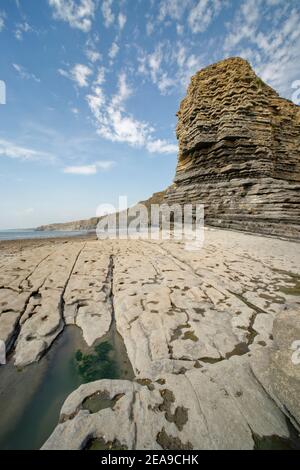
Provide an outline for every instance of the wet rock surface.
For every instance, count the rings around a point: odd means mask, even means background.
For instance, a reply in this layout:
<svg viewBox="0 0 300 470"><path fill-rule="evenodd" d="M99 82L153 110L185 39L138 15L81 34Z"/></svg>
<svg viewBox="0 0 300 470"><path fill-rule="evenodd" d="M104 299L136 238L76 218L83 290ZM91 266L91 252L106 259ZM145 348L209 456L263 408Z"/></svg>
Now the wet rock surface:
<svg viewBox="0 0 300 470"><path fill-rule="evenodd" d="M291 361L293 343L299 339L298 317L300 298L297 292L300 255L298 243L209 228L205 233L205 245L199 252L186 251L184 242L128 240L74 243L49 250L37 248L11 256L6 264L1 256L3 293L15 288L18 297L6 295L0 319L0 330L3 339L7 333L7 316L12 313L16 329L11 328L11 347L17 364L31 362L45 354L53 339L66 324L73 323L81 327L87 342L106 337L112 325L123 340L133 371L133 380L103 380L85 384L71 394L62 408L60 423L45 444L44 448L97 448L110 447L146 449L156 448L249 449L274 443L278 446L291 442L291 424L294 430L299 426L299 366ZM44 330L38 320L33 342L26 340L27 322L42 315L51 317ZM62 269L50 269L51 260L63 252ZM24 260L25 269L16 275L15 267L21 265L20 255ZM94 317L96 321L90 331L93 336L89 336L89 326ZM78 322L78 311L83 319ZM49 288L44 291L40 284Z"/></svg>

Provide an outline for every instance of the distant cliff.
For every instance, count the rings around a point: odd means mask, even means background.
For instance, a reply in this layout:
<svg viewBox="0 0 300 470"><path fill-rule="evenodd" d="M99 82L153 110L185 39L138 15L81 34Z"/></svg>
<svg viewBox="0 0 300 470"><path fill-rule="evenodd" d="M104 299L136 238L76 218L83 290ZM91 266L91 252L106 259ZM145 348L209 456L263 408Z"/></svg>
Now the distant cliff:
<svg viewBox="0 0 300 470"><path fill-rule="evenodd" d="M177 136L179 143L179 155L174 184L143 202L147 207L164 202L171 204L177 203L182 204L195 202L204 204L206 224L221 227L287 237L300 238L300 107L281 97L257 76L248 62L240 58L229 58L199 71L191 80L186 96L181 103L178 115ZM74 230L95 229L99 220L94 218L65 224L55 224L39 227L38 230Z"/></svg>
<svg viewBox="0 0 300 470"><path fill-rule="evenodd" d="M96 217L88 219L64 223L58 223L46 225L41 226L36 228L37 231L64 231L95 230L100 219L100 217ZM153 194L148 200L142 201L138 204L144 204L148 209L153 204L158 204L162 203L165 195L165 191L161 191Z"/></svg>
<svg viewBox="0 0 300 470"><path fill-rule="evenodd" d="M192 77L186 96L180 106L178 114L177 136L179 143L179 157L174 183L167 191L165 201L169 203L187 203L193 201L205 204L206 224L224 227L285 236L300 237L300 107L281 97L257 76L247 61L239 58L230 58L205 68Z"/></svg>
<svg viewBox="0 0 300 470"><path fill-rule="evenodd" d="M96 227L99 220L99 218L95 217L96 218L91 218L86 220L82 220L64 223L58 223L46 225L41 226L36 228L37 231L65 231L94 230Z"/></svg>

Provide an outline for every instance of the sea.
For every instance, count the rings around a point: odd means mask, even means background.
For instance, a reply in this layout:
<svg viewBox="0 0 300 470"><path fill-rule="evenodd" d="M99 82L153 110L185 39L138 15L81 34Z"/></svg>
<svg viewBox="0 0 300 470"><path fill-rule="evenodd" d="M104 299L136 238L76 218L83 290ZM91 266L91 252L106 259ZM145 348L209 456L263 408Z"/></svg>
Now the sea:
<svg viewBox="0 0 300 470"><path fill-rule="evenodd" d="M90 232L83 230L85 231L37 231L33 229L24 229L20 230L16 229L9 229L7 230L0 230L0 240L13 240L32 239L55 238L73 237L87 234Z"/></svg>

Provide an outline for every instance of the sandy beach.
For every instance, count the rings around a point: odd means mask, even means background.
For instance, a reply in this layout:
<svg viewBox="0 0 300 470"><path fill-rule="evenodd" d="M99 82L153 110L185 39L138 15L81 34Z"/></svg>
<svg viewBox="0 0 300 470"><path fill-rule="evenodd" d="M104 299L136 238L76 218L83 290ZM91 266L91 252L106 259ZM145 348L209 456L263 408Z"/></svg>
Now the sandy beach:
<svg viewBox="0 0 300 470"><path fill-rule="evenodd" d="M85 240L90 240L97 239L96 234L92 232L82 235L81 234L75 237L64 237L36 238L28 239L6 240L0 240L0 253L4 255L15 254L24 250L34 248L46 246L56 245L65 243L74 242Z"/></svg>

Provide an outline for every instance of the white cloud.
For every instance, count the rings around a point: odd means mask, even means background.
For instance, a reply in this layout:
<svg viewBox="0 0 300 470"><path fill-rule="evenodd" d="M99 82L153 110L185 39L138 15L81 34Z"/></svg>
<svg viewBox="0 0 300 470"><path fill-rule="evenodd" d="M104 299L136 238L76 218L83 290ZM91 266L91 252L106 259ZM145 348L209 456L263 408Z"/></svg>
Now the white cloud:
<svg viewBox="0 0 300 470"><path fill-rule="evenodd" d="M87 95L87 101L92 112L96 120L97 132L100 136L111 141L125 143L137 147L145 147L149 152L166 153L174 153L177 147L163 140L158 140L153 138L153 134L154 130L151 125L145 122L139 121L127 112L125 108L125 102L132 95L132 90L128 84L125 73L121 73L119 77L118 92L108 100L100 87L95 87L92 94Z"/></svg>
<svg viewBox="0 0 300 470"><path fill-rule="evenodd" d="M94 90L94 93L87 96L87 100L90 108L96 118L98 126L98 132L100 135L113 141L128 142L134 145L143 143L143 131L144 127L143 123L139 123L129 116L124 116L124 103L131 93L131 90L127 83L125 73L120 73L119 80L118 93L109 100L107 100L101 88L97 86Z"/></svg>
<svg viewBox="0 0 300 470"><path fill-rule="evenodd" d="M177 24L176 27L177 34L181 36L183 34L184 30L184 29L183 25L179 24Z"/></svg>
<svg viewBox="0 0 300 470"><path fill-rule="evenodd" d="M221 0L199 0L196 6L191 9L188 19L188 21L190 28L193 33L200 33L205 31L208 27L212 21L220 12L222 8L222 4Z"/></svg>
<svg viewBox="0 0 300 470"><path fill-rule="evenodd" d="M104 17L104 23L107 28L111 26L115 19L115 16L112 10L112 6L113 0L103 0L101 10L102 8L103 19Z"/></svg>
<svg viewBox="0 0 300 470"><path fill-rule="evenodd" d="M24 67L18 64L14 63L12 65L13 67L18 73L22 79L29 80L33 80L39 83L41 80L32 73L28 72Z"/></svg>
<svg viewBox="0 0 300 470"><path fill-rule="evenodd" d="M228 33L224 43L224 50L226 54L234 55L238 55L250 61L258 74L268 83L275 88L282 94L290 98L292 94L291 83L299 77L300 47L300 31L299 27L300 19L300 12L294 8L286 9L287 2L276 2L268 0L267 4L272 7L272 14L268 15L266 3L261 0L249 0L243 3L237 12L231 24L228 25Z"/></svg>
<svg viewBox="0 0 300 470"><path fill-rule="evenodd" d="M75 2L75 0L48 0L49 4L54 10L54 18L67 22L68 22L71 27L79 29L84 32L89 32L91 28L93 19L95 14L96 4L94 0L79 0L79 2Z"/></svg>
<svg viewBox="0 0 300 470"><path fill-rule="evenodd" d="M146 31L148 36L152 35L152 34L154 31L154 25L152 21L147 21L146 26Z"/></svg>
<svg viewBox="0 0 300 470"><path fill-rule="evenodd" d="M176 153L178 150L178 146L173 144L168 143L167 141L158 139L159 140L154 140L147 143L147 148L149 152L154 153Z"/></svg>
<svg viewBox="0 0 300 470"><path fill-rule="evenodd" d="M5 23L5 17L6 17L4 12L0 12L0 33L3 29L4 31Z"/></svg>
<svg viewBox="0 0 300 470"><path fill-rule="evenodd" d="M33 32L33 30L31 26L25 21L23 23L19 23L16 25L16 29L14 33L16 38L17 39L21 41L22 39L23 41L23 35L24 33Z"/></svg>
<svg viewBox="0 0 300 470"><path fill-rule="evenodd" d="M4 139L0 139L0 157L6 157L14 159L18 159L26 161L39 161L43 160L54 161L55 157L51 154L46 152L28 148L23 146L20 146Z"/></svg>
<svg viewBox="0 0 300 470"><path fill-rule="evenodd" d="M168 92L176 86L176 81L168 76L166 72L164 72L157 81L157 84L158 88L163 95L167 94Z"/></svg>
<svg viewBox="0 0 300 470"><path fill-rule="evenodd" d="M190 80L191 76L203 66L202 62L202 57L192 54L188 55L188 47L182 45L182 40L174 44L168 41L163 41L158 44L153 52L148 54L142 51L138 59L139 64L138 68L138 72L142 74L156 86L162 95L166 95L179 88L181 89L186 87Z"/></svg>
<svg viewBox="0 0 300 470"><path fill-rule="evenodd" d="M93 94L89 94L86 98L89 106L93 114L98 122L101 122L102 118L102 114L104 113L103 109L102 109L105 104L105 97L101 88L97 86L93 89Z"/></svg>
<svg viewBox="0 0 300 470"><path fill-rule="evenodd" d="M101 68L100 66L97 72L97 76L96 79L94 83L94 85L102 85L105 81L105 77L106 69L102 66Z"/></svg>
<svg viewBox="0 0 300 470"><path fill-rule="evenodd" d="M186 59L186 51L185 47L181 45L177 51L177 63L179 67L183 67Z"/></svg>
<svg viewBox="0 0 300 470"><path fill-rule="evenodd" d="M158 21L163 21L168 17L169 17L174 20L180 20L182 17L187 7L189 7L191 3L190 0L161 0L160 3L159 8Z"/></svg>
<svg viewBox="0 0 300 470"><path fill-rule="evenodd" d="M67 174L84 175L86 176L91 175L97 174L99 170L108 170L114 167L116 163L113 161L97 161L92 164L88 165L78 166L70 166L63 168L63 172Z"/></svg>
<svg viewBox="0 0 300 470"><path fill-rule="evenodd" d="M233 21L228 27L230 32L225 39L224 46L225 51L229 51L236 47L239 43L245 39L250 41L255 37L257 30L259 21L261 16L260 13L261 0L249 0L246 2L242 3L240 8L237 12Z"/></svg>
<svg viewBox="0 0 300 470"><path fill-rule="evenodd" d="M119 47L117 43L115 42L114 41L109 51L108 56L113 60L115 58L119 51Z"/></svg>
<svg viewBox="0 0 300 470"><path fill-rule="evenodd" d="M101 59L101 55L100 53L96 51L91 49L87 49L85 52L88 59L93 63L94 63L100 60Z"/></svg>
<svg viewBox="0 0 300 470"><path fill-rule="evenodd" d="M88 85L88 78L93 72L90 68L85 65L81 64L77 64L69 71L67 71L63 69L58 69L58 73L63 76L70 79L76 83L79 87L87 87Z"/></svg>
<svg viewBox="0 0 300 470"><path fill-rule="evenodd" d="M113 97L112 103L116 106L120 105L121 106L132 94L132 90L128 84L127 81L126 75L123 71L119 76L119 85L118 94Z"/></svg>
<svg viewBox="0 0 300 470"><path fill-rule="evenodd" d="M120 30L124 30L123 29L126 23L127 19L126 15L122 13L119 13L118 17L118 21Z"/></svg>
<svg viewBox="0 0 300 470"><path fill-rule="evenodd" d="M152 81L152 83L158 87L159 91L163 94L167 94L176 84L176 77L172 76L172 79L165 70L170 69L172 58L170 54L171 50L169 44L161 42L162 43L158 43L154 51L148 54L144 53L138 58L139 64L138 71ZM163 64L166 68L164 70Z"/></svg>
<svg viewBox="0 0 300 470"><path fill-rule="evenodd" d="M148 63L153 81L155 82L157 79L158 72L160 71L163 58L162 51L160 45L158 45L156 49L153 53L148 56Z"/></svg>
<svg viewBox="0 0 300 470"><path fill-rule="evenodd" d="M201 57L194 54L187 55L187 51L185 50L179 49L177 56L178 69L177 76L177 80L181 87L185 90L190 82L191 78L195 73L203 68L203 63Z"/></svg>
<svg viewBox="0 0 300 470"><path fill-rule="evenodd" d="M88 77L92 74L92 70L88 67L82 64L76 64L73 69L72 71L72 75L77 84L81 87L85 87L88 86Z"/></svg>

